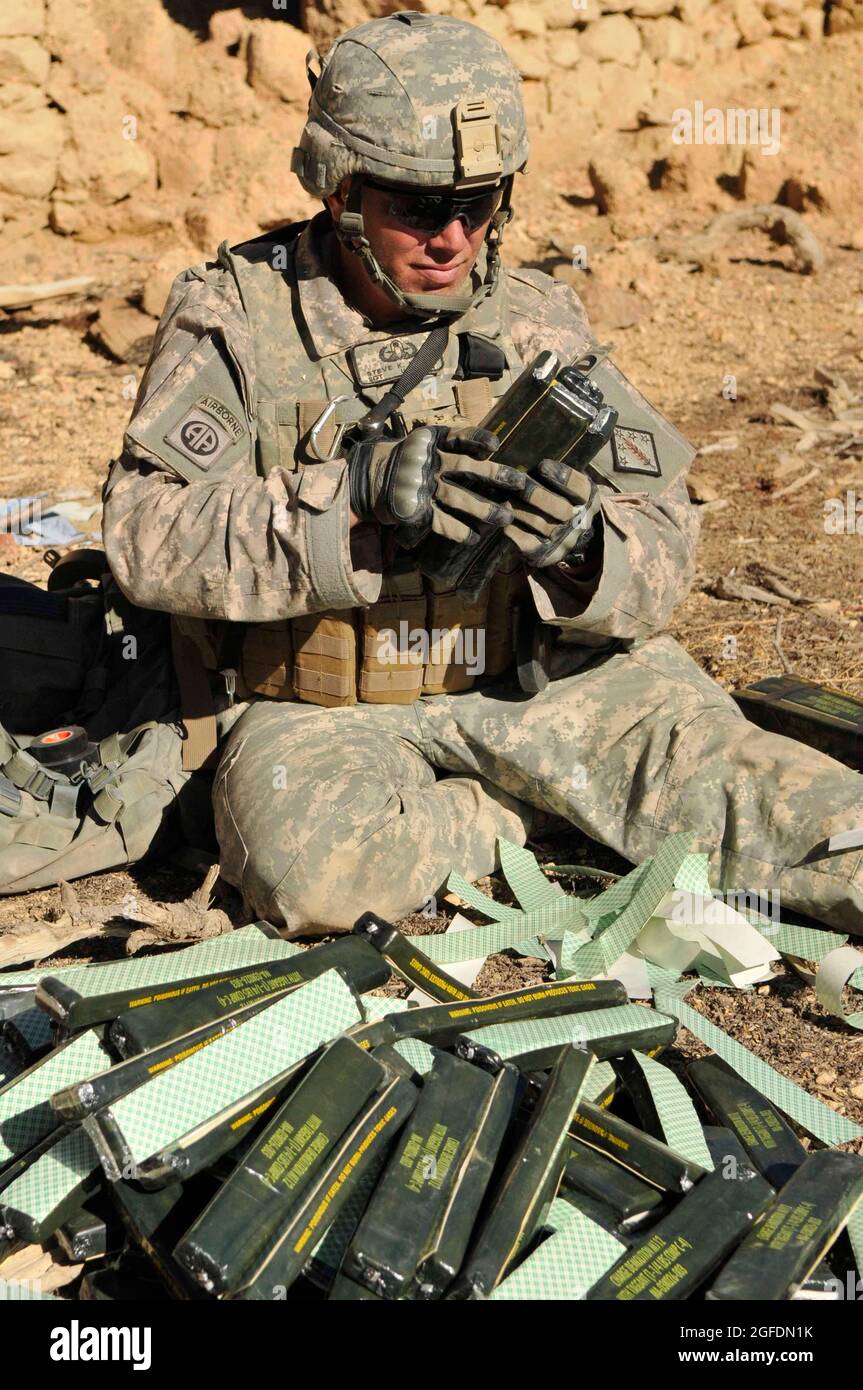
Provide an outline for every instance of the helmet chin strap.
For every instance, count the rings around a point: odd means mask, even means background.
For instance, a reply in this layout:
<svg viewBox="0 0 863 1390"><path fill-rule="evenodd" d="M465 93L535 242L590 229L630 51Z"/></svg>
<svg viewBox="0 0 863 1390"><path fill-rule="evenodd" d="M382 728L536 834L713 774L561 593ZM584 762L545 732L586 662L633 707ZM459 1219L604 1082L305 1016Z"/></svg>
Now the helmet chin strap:
<svg viewBox="0 0 863 1390"><path fill-rule="evenodd" d="M376 284L408 314L424 319L463 314L493 292L497 284L500 271L500 251L504 228L513 216L510 204L513 176L506 178L501 204L493 215L486 235L487 259L486 275L478 288L472 290L469 275L464 290L446 294L432 292L412 294L402 291L385 271L373 253L365 232L361 206L363 179L361 175L353 177L343 213L334 227L341 243L361 259L372 282Z"/></svg>

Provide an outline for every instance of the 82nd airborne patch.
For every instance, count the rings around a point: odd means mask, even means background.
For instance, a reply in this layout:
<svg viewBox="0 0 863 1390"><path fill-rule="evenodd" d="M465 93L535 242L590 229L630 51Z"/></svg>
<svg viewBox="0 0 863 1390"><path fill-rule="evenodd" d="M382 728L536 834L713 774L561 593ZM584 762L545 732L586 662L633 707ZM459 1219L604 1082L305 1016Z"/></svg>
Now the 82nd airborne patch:
<svg viewBox="0 0 863 1390"><path fill-rule="evenodd" d="M216 398L208 395L203 397L191 408L165 437L165 441L204 471L220 459L231 444L238 442L246 432L244 425L234 412Z"/></svg>
<svg viewBox="0 0 863 1390"><path fill-rule="evenodd" d="M653 434L649 431L631 427L618 426L612 431L611 448L615 471L660 477L662 473Z"/></svg>

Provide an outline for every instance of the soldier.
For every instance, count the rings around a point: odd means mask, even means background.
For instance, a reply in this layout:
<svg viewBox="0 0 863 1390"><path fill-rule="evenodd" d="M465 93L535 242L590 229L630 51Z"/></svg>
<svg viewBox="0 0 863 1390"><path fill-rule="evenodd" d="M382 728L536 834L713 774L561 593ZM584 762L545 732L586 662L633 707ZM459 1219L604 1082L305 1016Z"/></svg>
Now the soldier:
<svg viewBox="0 0 863 1390"><path fill-rule="evenodd" d="M213 802L223 875L241 891L250 911L304 933L348 928L367 907L396 919L440 889L453 866L472 879L493 870L497 836L523 843L538 826L559 818L638 863L671 831L691 829L710 857L715 885L740 891L781 890L783 902L844 930L863 931L863 850L828 851L829 836L863 825L863 777L818 752L756 728L663 630L691 583L697 526L683 479L694 450L597 350L580 303L570 288L534 270L503 268L499 253L515 181L529 153L517 74L499 43L469 23L409 11L357 26L310 64L310 113L291 167L324 209L311 219L219 253L215 261L184 272L173 286L125 441L105 486L104 535L111 569L123 592L137 604L171 614L186 728L184 766L216 765ZM476 425L524 368L544 349L582 366L620 417L588 473L538 459L532 477L488 458L492 440ZM423 555L463 554L490 527L507 537L507 560L477 597L449 584ZM551 680L535 679L539 645ZM514 630L531 650L513 654Z"/></svg>

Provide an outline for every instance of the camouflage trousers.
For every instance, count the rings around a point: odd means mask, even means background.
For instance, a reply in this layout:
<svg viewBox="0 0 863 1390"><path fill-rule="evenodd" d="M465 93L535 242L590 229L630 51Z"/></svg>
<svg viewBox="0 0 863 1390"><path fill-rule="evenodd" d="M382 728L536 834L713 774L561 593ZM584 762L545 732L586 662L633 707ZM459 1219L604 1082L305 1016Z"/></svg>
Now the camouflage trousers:
<svg viewBox="0 0 863 1390"><path fill-rule="evenodd" d="M863 849L828 853L827 840L836 832L863 826L863 775L795 741L762 731L745 719L729 696L666 634L596 661L529 698L504 686L424 698L412 705L362 705L328 710L301 703L257 702L241 716L229 734L214 782L214 808L224 876L241 890L251 911L303 933L346 929L367 908L397 919L440 890L453 867L472 880L494 869L497 836L524 844L542 811L559 817L636 863L651 854L669 831L694 830L693 849L710 853L711 883L727 892L779 892L781 903L845 931L863 933Z"/></svg>

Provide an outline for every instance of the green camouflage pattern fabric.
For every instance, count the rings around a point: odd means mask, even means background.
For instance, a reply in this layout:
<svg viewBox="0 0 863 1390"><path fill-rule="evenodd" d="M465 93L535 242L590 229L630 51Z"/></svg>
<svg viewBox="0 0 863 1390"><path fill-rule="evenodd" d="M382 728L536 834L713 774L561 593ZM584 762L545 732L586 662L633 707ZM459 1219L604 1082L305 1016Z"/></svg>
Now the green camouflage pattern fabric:
<svg viewBox="0 0 863 1390"><path fill-rule="evenodd" d="M780 890L783 903L851 933L863 929L863 851L828 852L829 835L863 825L863 777L823 755L747 723L729 696L663 631L692 582L698 524L683 481L692 448L611 364L600 363L595 377L622 416L614 442L599 454L601 563L591 579L564 565L527 575L538 617L556 631L549 688L527 699L511 683L424 698L412 706L360 705L333 709L261 700L237 708L214 784L214 807L224 876L241 889L250 910L299 932L344 929L367 907L396 918L441 889L452 868L473 879L494 869L497 838L523 843L543 814L561 818L637 863L653 853L668 832L694 831L693 848L709 854L712 882L734 892ZM378 330L344 301L332 276L333 236L328 212L273 234L180 275L171 293L119 458L105 487L104 536L111 567L123 591L136 603L194 620L257 624L333 609L361 609L378 599L386 563L374 529L350 530L345 459L314 463L304 456L297 407L348 394L334 420L354 420L364 411L348 363L349 351L417 334L416 318ZM573 290L533 269L507 270L496 294L452 325L493 333L489 312L499 312L510 374L547 348L572 361L594 345L585 314ZM455 418L452 348L431 375L435 388L410 417L442 422ZM180 437L202 407L215 412L216 457L199 458ZM239 282L255 292L254 322ZM385 383L364 391L366 402L380 398Z"/></svg>
<svg viewBox="0 0 863 1390"><path fill-rule="evenodd" d="M781 902L847 932L863 932L863 854L858 850L827 853L829 835L863 823L863 777L815 750L751 726L728 695L667 635L659 635L627 651L605 656L527 700L506 687L427 697L412 706L359 706L328 710L297 704L257 703L239 719L228 739L215 782L214 805L224 875L240 888L255 912L301 931L349 926L364 909L397 919L443 888L451 868L474 880L494 870L496 836L524 844L539 810L562 818L636 863L653 854L669 832L693 831L693 850L709 853L711 881L724 891L781 892Z"/></svg>

